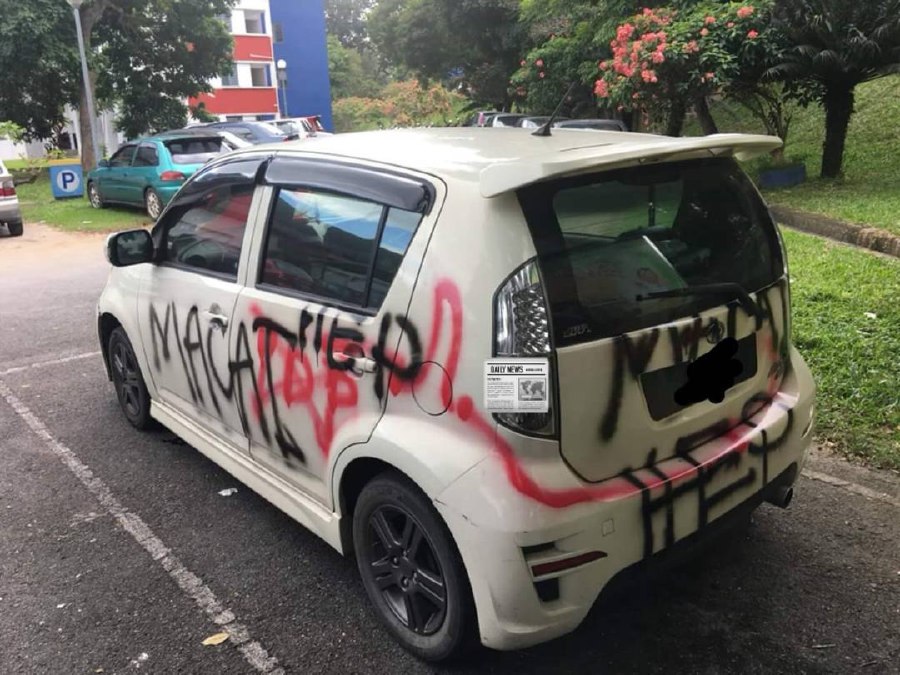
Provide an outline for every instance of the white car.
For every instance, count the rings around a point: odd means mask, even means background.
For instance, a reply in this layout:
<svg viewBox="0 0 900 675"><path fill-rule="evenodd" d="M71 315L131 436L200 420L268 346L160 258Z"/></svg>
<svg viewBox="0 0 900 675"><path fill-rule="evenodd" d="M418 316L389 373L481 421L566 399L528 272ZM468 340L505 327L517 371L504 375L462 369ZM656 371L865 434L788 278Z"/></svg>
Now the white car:
<svg viewBox="0 0 900 675"><path fill-rule="evenodd" d="M772 137L733 135L681 138L608 132L600 145L591 134L560 129L538 139L526 129L405 129L340 135L309 145L301 142L246 149L212 161L185 184L152 229L113 234L106 247L113 269L99 302L98 330L107 368L128 422L142 430L156 419L345 555L355 555L364 586L385 627L403 646L425 660L446 659L478 641L495 649L522 648L575 630L607 583L625 569L746 515L764 500L786 507L812 437L814 384L805 362L791 344L788 276L780 236L759 194L735 161L779 147Z"/></svg>
<svg viewBox="0 0 900 675"><path fill-rule="evenodd" d="M16 237L23 235L23 221L19 202L13 177L6 168L2 161L0 161L0 224L5 224L10 236Z"/></svg>

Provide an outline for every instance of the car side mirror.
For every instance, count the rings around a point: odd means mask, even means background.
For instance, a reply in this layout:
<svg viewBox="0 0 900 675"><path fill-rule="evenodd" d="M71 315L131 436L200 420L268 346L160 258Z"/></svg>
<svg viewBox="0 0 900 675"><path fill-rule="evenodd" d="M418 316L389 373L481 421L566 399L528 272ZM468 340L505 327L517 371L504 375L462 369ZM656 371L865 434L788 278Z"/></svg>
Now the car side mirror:
<svg viewBox="0 0 900 675"><path fill-rule="evenodd" d="M150 233L142 229L137 229L113 234L108 237L106 244L106 256L111 265L115 267L124 267L142 263L153 262L154 245Z"/></svg>
<svg viewBox="0 0 900 675"><path fill-rule="evenodd" d="M98 163L98 167L101 168L109 168L109 161L106 159L100 159Z"/></svg>

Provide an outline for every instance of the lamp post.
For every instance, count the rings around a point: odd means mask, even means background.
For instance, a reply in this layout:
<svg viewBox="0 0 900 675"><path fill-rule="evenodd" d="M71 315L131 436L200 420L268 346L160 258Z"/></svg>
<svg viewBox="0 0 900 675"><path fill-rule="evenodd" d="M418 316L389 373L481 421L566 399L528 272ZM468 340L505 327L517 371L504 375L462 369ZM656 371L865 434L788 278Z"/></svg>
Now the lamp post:
<svg viewBox="0 0 900 675"><path fill-rule="evenodd" d="M96 127L96 120L93 97L86 55L79 9L82 5L84 0L66 0L72 8L76 24L76 30L79 49L87 110L78 112L88 115L90 131L94 155L95 165L99 164L100 158L100 147ZM82 153L83 151L83 138L82 140Z"/></svg>
<svg viewBox="0 0 900 675"><path fill-rule="evenodd" d="M287 62L283 59L279 59L276 64L277 76L278 84L279 82L278 90L283 100L283 105L281 108L282 117L288 117L286 85L287 87L287 73L286 75Z"/></svg>

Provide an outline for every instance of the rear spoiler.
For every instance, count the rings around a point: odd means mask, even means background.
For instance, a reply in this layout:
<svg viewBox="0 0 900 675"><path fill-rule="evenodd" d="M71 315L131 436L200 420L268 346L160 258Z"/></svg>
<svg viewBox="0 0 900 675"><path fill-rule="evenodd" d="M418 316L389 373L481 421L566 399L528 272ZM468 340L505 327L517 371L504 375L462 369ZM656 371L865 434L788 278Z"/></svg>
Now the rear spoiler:
<svg viewBox="0 0 900 675"><path fill-rule="evenodd" d="M773 151L784 145L780 138L771 136L739 134L717 134L700 137L677 138L635 134L626 143L605 143L562 151L546 159L523 159L492 164L481 171L479 185L482 196L489 198L547 179L588 171L612 169L633 165L709 157L732 156L742 161ZM539 144L541 139L528 139ZM600 136L603 132L592 132Z"/></svg>

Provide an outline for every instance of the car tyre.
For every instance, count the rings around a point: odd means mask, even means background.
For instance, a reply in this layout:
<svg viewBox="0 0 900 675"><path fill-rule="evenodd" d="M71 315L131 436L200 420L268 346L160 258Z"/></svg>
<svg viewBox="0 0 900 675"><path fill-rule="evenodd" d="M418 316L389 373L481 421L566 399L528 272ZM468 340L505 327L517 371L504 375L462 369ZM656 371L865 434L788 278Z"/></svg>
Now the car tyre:
<svg viewBox="0 0 900 675"><path fill-rule="evenodd" d="M386 472L369 482L360 493L353 515L353 541L357 564L365 589L383 625L404 648L419 658L432 662L462 657L477 644L477 619L467 574L452 536L438 513L422 491L403 476L393 472Z"/></svg>
<svg viewBox="0 0 900 675"><path fill-rule="evenodd" d="M126 418L131 425L140 430L145 430L152 427L153 421L150 415L150 398L132 345L125 332L120 326L111 332L108 345L108 355L110 371L120 406Z"/></svg>
<svg viewBox="0 0 900 675"><path fill-rule="evenodd" d="M96 209L102 209L106 207L106 205L99 190L94 182L90 182L88 185L88 198L92 207Z"/></svg>
<svg viewBox="0 0 900 675"><path fill-rule="evenodd" d="M145 209L148 216L155 222L159 217L163 209L163 204L161 199L157 193L152 188L148 188L145 192Z"/></svg>
<svg viewBox="0 0 900 675"><path fill-rule="evenodd" d="M23 235L23 224L22 220L17 222L11 222L7 223L8 232L11 237L17 237Z"/></svg>

